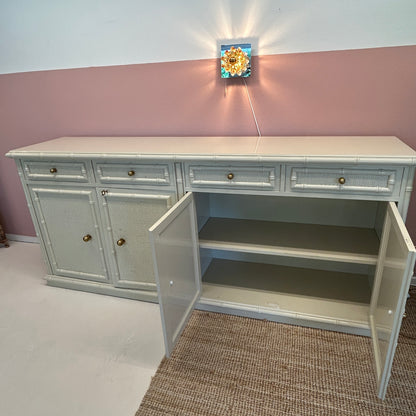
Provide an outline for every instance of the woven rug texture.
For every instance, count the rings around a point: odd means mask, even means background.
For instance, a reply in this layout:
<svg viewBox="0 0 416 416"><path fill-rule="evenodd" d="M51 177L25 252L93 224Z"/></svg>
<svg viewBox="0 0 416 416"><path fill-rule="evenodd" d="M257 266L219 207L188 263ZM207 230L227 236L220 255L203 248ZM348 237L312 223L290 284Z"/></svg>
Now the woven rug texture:
<svg viewBox="0 0 416 416"><path fill-rule="evenodd" d="M135 416L241 416L316 415L387 416L416 415L416 288L412 288L406 307L407 317L403 321L386 398L384 402L376 397L376 384L374 375L372 346L370 338L209 312L194 311L170 359L163 359Z"/></svg>

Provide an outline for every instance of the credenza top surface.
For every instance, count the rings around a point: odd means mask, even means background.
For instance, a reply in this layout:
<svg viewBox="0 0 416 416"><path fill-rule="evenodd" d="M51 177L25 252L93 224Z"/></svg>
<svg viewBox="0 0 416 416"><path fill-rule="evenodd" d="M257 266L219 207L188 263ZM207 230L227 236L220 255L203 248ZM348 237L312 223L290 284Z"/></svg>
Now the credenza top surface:
<svg viewBox="0 0 416 416"><path fill-rule="evenodd" d="M46 157L50 156L103 158L111 156L118 157L182 159L202 158L208 160L234 158L245 160L294 160L299 159L312 160L320 160L341 159L346 162L366 162L377 161L391 163L416 164L416 152L396 137L392 136L298 136L274 137L270 136L256 137L140 137L98 137L63 137L16 149L9 152L7 156L16 158L25 157Z"/></svg>

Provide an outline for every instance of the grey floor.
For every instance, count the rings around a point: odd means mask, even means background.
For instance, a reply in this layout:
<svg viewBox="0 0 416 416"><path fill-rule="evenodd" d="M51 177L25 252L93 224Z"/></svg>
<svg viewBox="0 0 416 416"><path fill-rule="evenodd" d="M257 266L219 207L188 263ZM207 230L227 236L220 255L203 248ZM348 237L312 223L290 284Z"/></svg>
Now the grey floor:
<svg viewBox="0 0 416 416"><path fill-rule="evenodd" d="M163 355L163 341L158 306L154 304L80 292L46 286L44 278L45 272L39 245L31 243L12 242L9 248L0 247L0 415L9 416L96 416L133 416Z"/></svg>

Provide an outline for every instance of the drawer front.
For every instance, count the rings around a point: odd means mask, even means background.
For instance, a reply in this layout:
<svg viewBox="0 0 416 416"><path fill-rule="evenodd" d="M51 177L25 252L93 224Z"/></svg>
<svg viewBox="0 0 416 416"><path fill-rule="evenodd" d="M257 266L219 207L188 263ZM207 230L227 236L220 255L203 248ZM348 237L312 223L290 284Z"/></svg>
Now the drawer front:
<svg viewBox="0 0 416 416"><path fill-rule="evenodd" d="M329 168L309 167L287 166L287 192L310 192L340 194L340 193L377 195L386 196L395 196L399 195L401 182L403 174L403 168L382 169L370 168L362 168L358 169L352 168Z"/></svg>
<svg viewBox="0 0 416 416"><path fill-rule="evenodd" d="M205 187L209 188L244 189L275 190L279 188L280 169L275 166L244 166L222 165L218 166L190 165L186 165L186 179L188 188L198 188Z"/></svg>
<svg viewBox="0 0 416 416"><path fill-rule="evenodd" d="M97 163L95 167L97 175L97 180L102 183L136 184L147 185L172 185L174 182L173 168L171 164L132 164L126 163L122 164L110 163Z"/></svg>
<svg viewBox="0 0 416 416"><path fill-rule="evenodd" d="M66 162L44 161L22 161L24 174L27 180L48 181L67 182L90 182L90 174L87 166L87 162Z"/></svg>

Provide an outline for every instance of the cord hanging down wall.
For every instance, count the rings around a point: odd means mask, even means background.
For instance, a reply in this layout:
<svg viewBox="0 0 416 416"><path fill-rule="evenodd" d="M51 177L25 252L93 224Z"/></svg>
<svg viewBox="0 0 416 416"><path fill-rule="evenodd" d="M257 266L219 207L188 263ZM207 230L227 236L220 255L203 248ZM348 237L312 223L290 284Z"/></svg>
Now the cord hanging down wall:
<svg viewBox="0 0 416 416"><path fill-rule="evenodd" d="M248 100L253 115L259 138L261 134L249 92L246 80L244 79L251 75L251 44L236 44L234 45L221 45L221 78L241 78L245 86Z"/></svg>
<svg viewBox="0 0 416 416"><path fill-rule="evenodd" d="M244 82L248 99L253 116L259 137L261 137L261 133L260 130L255 113L255 112L251 99L248 88L246 80L243 78L242 77L243 82Z"/></svg>

